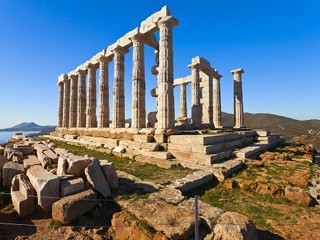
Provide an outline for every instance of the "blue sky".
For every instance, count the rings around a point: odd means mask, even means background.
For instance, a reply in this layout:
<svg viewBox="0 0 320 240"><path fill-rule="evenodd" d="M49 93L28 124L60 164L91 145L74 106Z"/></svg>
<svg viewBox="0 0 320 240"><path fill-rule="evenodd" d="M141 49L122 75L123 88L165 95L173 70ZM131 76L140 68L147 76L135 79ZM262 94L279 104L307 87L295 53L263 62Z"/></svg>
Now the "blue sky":
<svg viewBox="0 0 320 240"><path fill-rule="evenodd" d="M59 75L72 70L131 30L138 26L147 17L167 4L173 16L179 20L179 25L174 28L174 78L190 75L190 70L187 66L195 56L201 56L209 60L214 68L218 69L223 76L221 80L222 111L233 113L233 82L230 70L242 67L245 71L243 78L244 106L245 112L258 113L272 113L298 119L320 119L320 99L319 95L320 85L320 0L255 0L223 0L182 1L174 0L168 1L156 0L114 1L52 0L0 0L0 99L1 103L0 118L0 128L9 127L24 121L33 121L43 125L48 124L56 125L58 94L57 80ZM153 111L155 102L150 96L149 92L155 85L155 77L149 73L154 61L154 56L151 48L146 47L147 112ZM125 58L126 64L125 76L126 80L126 119L131 116L131 90L132 48ZM179 88L175 88L176 115L179 116ZM110 86L112 86L112 65L110 71Z"/></svg>

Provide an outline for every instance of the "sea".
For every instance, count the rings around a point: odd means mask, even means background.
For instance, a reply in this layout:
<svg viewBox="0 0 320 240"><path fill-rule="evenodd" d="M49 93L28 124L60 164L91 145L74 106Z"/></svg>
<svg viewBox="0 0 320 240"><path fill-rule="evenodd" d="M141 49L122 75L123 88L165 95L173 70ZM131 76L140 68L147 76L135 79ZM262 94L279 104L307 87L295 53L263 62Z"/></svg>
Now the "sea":
<svg viewBox="0 0 320 240"><path fill-rule="evenodd" d="M0 132L0 144L3 143L4 143L11 138L14 134L18 132L21 133L23 134L21 135L26 135L38 133L41 131L20 131L22 132L18 131L9 131L7 132Z"/></svg>

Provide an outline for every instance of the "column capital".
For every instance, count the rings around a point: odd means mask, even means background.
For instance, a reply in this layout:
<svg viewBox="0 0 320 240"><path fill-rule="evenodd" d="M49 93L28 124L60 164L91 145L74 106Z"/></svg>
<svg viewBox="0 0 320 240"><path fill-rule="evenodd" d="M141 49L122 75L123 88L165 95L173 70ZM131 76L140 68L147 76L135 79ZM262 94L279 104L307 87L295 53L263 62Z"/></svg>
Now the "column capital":
<svg viewBox="0 0 320 240"><path fill-rule="evenodd" d="M78 75L71 75L68 77L72 80L77 80L78 79Z"/></svg>
<svg viewBox="0 0 320 240"><path fill-rule="evenodd" d="M148 39L147 38L145 35L139 32L129 38L131 42L139 42L146 43Z"/></svg>
<svg viewBox="0 0 320 240"><path fill-rule="evenodd" d="M167 26L172 28L178 24L179 22L178 20L171 16L164 16L166 17L162 17L160 21L157 24L159 28L161 28Z"/></svg>
<svg viewBox="0 0 320 240"><path fill-rule="evenodd" d="M85 76L87 74L88 70L87 69L83 70L84 69L80 69L76 70L76 73L79 75L83 76L84 75Z"/></svg>
<svg viewBox="0 0 320 240"><path fill-rule="evenodd" d="M220 80L222 76L221 74L217 73L213 75L213 79L214 78L218 80Z"/></svg>
<svg viewBox="0 0 320 240"><path fill-rule="evenodd" d="M203 68L201 64L197 63L191 63L193 64L189 64L188 67L191 69L195 69L202 70Z"/></svg>
<svg viewBox="0 0 320 240"><path fill-rule="evenodd" d="M112 57L108 56L110 57L102 56L98 59L99 63L103 62L106 63L110 63L112 61Z"/></svg>
<svg viewBox="0 0 320 240"><path fill-rule="evenodd" d="M233 70L232 69L231 74L239 73L240 74L244 73L244 70L242 68L238 68L238 69Z"/></svg>
<svg viewBox="0 0 320 240"><path fill-rule="evenodd" d="M95 70L100 66L98 64L88 63L86 66L87 69L90 70L88 69Z"/></svg>
<svg viewBox="0 0 320 240"><path fill-rule="evenodd" d="M121 45L119 45L115 46L111 51L114 53L125 54L128 52L128 49L120 46Z"/></svg>
<svg viewBox="0 0 320 240"><path fill-rule="evenodd" d="M60 75L59 75L58 80L58 84L59 86L61 82L62 83L68 79L68 75L66 74L62 74Z"/></svg>

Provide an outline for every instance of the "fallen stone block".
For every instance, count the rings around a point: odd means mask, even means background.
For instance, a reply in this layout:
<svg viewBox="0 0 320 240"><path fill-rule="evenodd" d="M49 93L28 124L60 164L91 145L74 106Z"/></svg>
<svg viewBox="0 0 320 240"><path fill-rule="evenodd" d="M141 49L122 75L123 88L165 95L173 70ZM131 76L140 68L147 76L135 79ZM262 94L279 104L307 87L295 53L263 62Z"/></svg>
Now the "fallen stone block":
<svg viewBox="0 0 320 240"><path fill-rule="evenodd" d="M176 205L180 203L184 200L184 196L182 195L181 191L178 190L173 188L166 188L162 189L158 192L152 193L151 195L157 198L163 199L164 200L169 203L175 204Z"/></svg>
<svg viewBox="0 0 320 240"><path fill-rule="evenodd" d="M37 157L41 163L42 167L45 168L51 164L51 159L41 151L37 150Z"/></svg>
<svg viewBox="0 0 320 240"><path fill-rule="evenodd" d="M34 150L32 147L27 144L14 144L14 148L12 148L23 153L23 155L33 154Z"/></svg>
<svg viewBox="0 0 320 240"><path fill-rule="evenodd" d="M23 153L19 151L12 148L5 148L4 156L10 161L18 162L22 160L23 158Z"/></svg>
<svg viewBox="0 0 320 240"><path fill-rule="evenodd" d="M68 166L67 157L63 155L60 155L58 159L57 174L57 176L63 176L67 175L67 170Z"/></svg>
<svg viewBox="0 0 320 240"><path fill-rule="evenodd" d="M69 179L60 181L60 193L61 197L65 197L66 196L84 191L84 182L82 178L78 178L74 179Z"/></svg>
<svg viewBox="0 0 320 240"><path fill-rule="evenodd" d="M125 148L118 146L114 148L113 151L115 153L120 153L121 154L125 152Z"/></svg>
<svg viewBox="0 0 320 240"><path fill-rule="evenodd" d="M3 185L6 186L10 186L11 184L11 182L14 176L25 172L24 171L23 165L15 162L5 162L3 166Z"/></svg>
<svg viewBox="0 0 320 240"><path fill-rule="evenodd" d="M244 239L256 240L258 239L257 230L255 224L247 216L234 212L227 212L223 214L222 214L214 228L214 240L235 239L241 239L246 240Z"/></svg>
<svg viewBox="0 0 320 240"><path fill-rule="evenodd" d="M111 191L108 184L107 180L105 178L100 165L100 161L98 159L94 159L87 167L85 170L85 174L89 183L92 185L95 190L105 197L109 196L111 195Z"/></svg>
<svg viewBox="0 0 320 240"><path fill-rule="evenodd" d="M58 156L50 149L44 151L43 152L46 156L50 158L50 162L54 164L56 164L58 160Z"/></svg>
<svg viewBox="0 0 320 240"><path fill-rule="evenodd" d="M84 175L84 169L88 166L91 161L88 157L84 157L72 155L70 156L68 156L67 161L68 163L67 174L71 174L76 176L80 176Z"/></svg>
<svg viewBox="0 0 320 240"><path fill-rule="evenodd" d="M37 193L38 206L44 210L45 212L49 212L51 209L52 205L55 201L59 200L60 195L59 192L59 178L55 175L46 170L40 166L36 165L31 167L31 168L27 170L27 175L32 185Z"/></svg>
<svg viewBox="0 0 320 240"><path fill-rule="evenodd" d="M47 145L46 147L46 145L42 143L37 143L39 144L36 144L33 146L36 151L40 151L41 152L45 151L49 149Z"/></svg>
<svg viewBox="0 0 320 240"><path fill-rule="evenodd" d="M92 190L86 190L88 191L81 192L74 195L68 196L63 198L58 201L55 202L52 207L52 218L59 221L63 224L68 224L75 219L80 216L87 212L93 208L98 204L97 197L94 191Z"/></svg>
<svg viewBox="0 0 320 240"><path fill-rule="evenodd" d="M35 193L34 189L26 175L22 174L18 174L12 179L11 192L11 198L15 209L20 216L25 216L31 214L35 209Z"/></svg>
<svg viewBox="0 0 320 240"><path fill-rule="evenodd" d="M146 221L149 224L157 231L164 233L167 237L174 240L177 239L188 239L193 234L194 230L194 214L178 206L173 205L160 200L150 199L151 200L140 201L136 201L132 203L128 204L128 210L138 218L138 219Z"/></svg>
<svg viewBox="0 0 320 240"><path fill-rule="evenodd" d="M49 142L47 145L50 149L54 150L56 147L56 146L53 142Z"/></svg>
<svg viewBox="0 0 320 240"><path fill-rule="evenodd" d="M112 163L107 162L102 160L103 161L100 161L101 168L106 180L107 180L108 184L111 189L115 189L118 188L118 179L116 170Z"/></svg>
<svg viewBox="0 0 320 240"><path fill-rule="evenodd" d="M68 151L68 150L61 148L55 148L54 151L58 156L63 155L65 155Z"/></svg>
<svg viewBox="0 0 320 240"><path fill-rule="evenodd" d="M26 159L23 160L23 165L25 170L29 169L32 166L37 165L41 165L41 163L37 157L33 155L28 155Z"/></svg>
<svg viewBox="0 0 320 240"><path fill-rule="evenodd" d="M138 135L134 135L133 137L135 142L143 142L145 143L150 142L154 142L155 140L153 136L151 135L144 135L140 134Z"/></svg>

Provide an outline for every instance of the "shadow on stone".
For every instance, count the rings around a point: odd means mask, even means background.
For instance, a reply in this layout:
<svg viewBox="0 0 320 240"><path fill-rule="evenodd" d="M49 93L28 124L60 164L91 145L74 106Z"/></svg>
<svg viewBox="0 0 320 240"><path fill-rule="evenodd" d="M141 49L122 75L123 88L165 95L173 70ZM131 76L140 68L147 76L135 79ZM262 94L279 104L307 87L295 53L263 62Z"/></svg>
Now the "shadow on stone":
<svg viewBox="0 0 320 240"><path fill-rule="evenodd" d="M280 236L269 231L257 229L258 237L259 240L284 240L284 238Z"/></svg>

